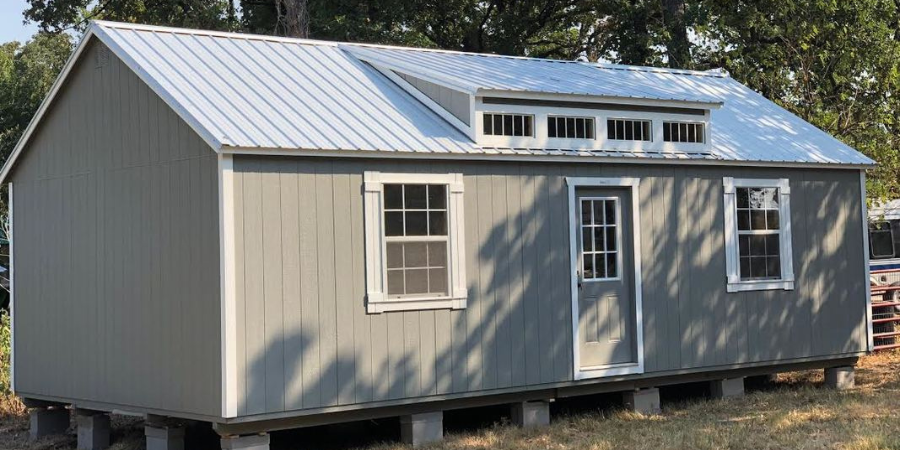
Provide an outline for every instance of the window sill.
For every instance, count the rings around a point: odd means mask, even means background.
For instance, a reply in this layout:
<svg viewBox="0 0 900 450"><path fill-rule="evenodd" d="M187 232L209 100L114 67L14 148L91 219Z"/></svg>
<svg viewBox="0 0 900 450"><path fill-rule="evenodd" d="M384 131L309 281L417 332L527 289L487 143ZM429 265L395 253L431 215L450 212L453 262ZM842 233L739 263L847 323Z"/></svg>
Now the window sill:
<svg viewBox="0 0 900 450"><path fill-rule="evenodd" d="M407 311L437 310L442 309L465 309L467 301L465 297L458 298L446 297L439 297L435 298L417 298L395 299L384 299L377 301L368 301L366 305L368 314L379 314L384 312Z"/></svg>
<svg viewBox="0 0 900 450"><path fill-rule="evenodd" d="M794 281L772 280L764 280L762 281L750 281L728 282L727 285L727 292L740 292L751 291L774 290L794 290Z"/></svg>

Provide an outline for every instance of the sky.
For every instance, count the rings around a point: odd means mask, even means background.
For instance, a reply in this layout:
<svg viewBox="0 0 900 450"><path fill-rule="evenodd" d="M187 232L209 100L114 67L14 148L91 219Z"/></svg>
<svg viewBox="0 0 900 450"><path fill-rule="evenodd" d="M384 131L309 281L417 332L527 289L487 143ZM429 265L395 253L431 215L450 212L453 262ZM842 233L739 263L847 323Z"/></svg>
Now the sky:
<svg viewBox="0 0 900 450"><path fill-rule="evenodd" d="M23 42L29 39L37 30L36 24L23 25L23 18L22 13L26 8L28 4L25 0L0 0L0 43L15 40Z"/></svg>

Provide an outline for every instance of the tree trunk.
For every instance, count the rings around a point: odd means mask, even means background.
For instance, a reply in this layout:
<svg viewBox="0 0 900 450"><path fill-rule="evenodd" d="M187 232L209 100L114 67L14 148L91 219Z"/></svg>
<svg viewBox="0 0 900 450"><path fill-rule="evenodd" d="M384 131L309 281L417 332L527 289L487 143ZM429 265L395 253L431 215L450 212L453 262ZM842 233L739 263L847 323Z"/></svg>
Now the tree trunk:
<svg viewBox="0 0 900 450"><path fill-rule="evenodd" d="M690 45L687 34L687 27L684 16L685 12L685 0L662 0L664 22L668 36L666 47L668 66L672 68L690 68L691 64Z"/></svg>
<svg viewBox="0 0 900 450"><path fill-rule="evenodd" d="M308 0L274 0L276 5L277 19L276 28L276 32L285 36L304 38L309 38L309 25Z"/></svg>

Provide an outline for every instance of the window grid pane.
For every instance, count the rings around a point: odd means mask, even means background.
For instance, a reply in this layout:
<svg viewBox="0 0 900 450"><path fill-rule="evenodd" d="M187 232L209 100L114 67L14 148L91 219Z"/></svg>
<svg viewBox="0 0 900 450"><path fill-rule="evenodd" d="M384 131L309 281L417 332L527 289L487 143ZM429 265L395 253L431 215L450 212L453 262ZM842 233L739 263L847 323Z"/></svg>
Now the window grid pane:
<svg viewBox="0 0 900 450"><path fill-rule="evenodd" d="M581 227L582 239L581 251L582 263L582 279L587 280L597 280L612 279L618 277L618 252L617 213L618 209L617 200L613 199L581 199L582 223Z"/></svg>
<svg viewBox="0 0 900 450"><path fill-rule="evenodd" d="M448 273L447 186L438 184L384 184L385 199L385 224L387 295L394 297L433 295L448 296ZM397 197L387 201L388 194Z"/></svg>
<svg viewBox="0 0 900 450"><path fill-rule="evenodd" d="M665 142L688 143L703 143L705 134L704 131L704 123L672 122L663 122L663 136Z"/></svg>
<svg viewBox="0 0 900 450"><path fill-rule="evenodd" d="M489 113L483 113L483 134L493 136L518 136L529 137L533 136L533 115L513 114Z"/></svg>
<svg viewBox="0 0 900 450"><path fill-rule="evenodd" d="M782 278L780 252L781 240L779 198L779 188L770 188L741 187L736 189L736 208L738 236L739 271L741 280L776 280ZM675 127L671 132L675 134Z"/></svg>
<svg viewBox="0 0 900 450"><path fill-rule="evenodd" d="M593 118L580 117L548 116L548 138L555 138L580 139L594 139L594 129L595 123Z"/></svg>
<svg viewBox="0 0 900 450"><path fill-rule="evenodd" d="M611 140L638 141L652 141L651 126L651 122L647 120L619 119L607 119L607 138Z"/></svg>

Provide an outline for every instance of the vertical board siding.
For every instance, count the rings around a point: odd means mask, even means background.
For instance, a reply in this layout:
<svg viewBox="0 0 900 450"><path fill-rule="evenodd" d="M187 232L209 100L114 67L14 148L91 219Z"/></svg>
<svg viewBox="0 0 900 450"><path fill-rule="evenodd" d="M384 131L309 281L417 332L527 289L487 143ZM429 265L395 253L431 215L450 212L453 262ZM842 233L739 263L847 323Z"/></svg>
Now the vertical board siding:
<svg viewBox="0 0 900 450"><path fill-rule="evenodd" d="M115 57L98 67L96 54L107 49L94 42L77 65L13 173L17 284L15 341L17 358L15 368L16 385L19 395L41 395L141 408L214 416L221 414L219 292L218 182L216 155L140 79Z"/></svg>
<svg viewBox="0 0 900 450"><path fill-rule="evenodd" d="M658 166L632 166L364 161L240 156L235 158L235 189L245 195L236 199L237 255L246 255L238 289L240 355L241 414L290 410L546 384L572 380L572 354L569 249L566 176L636 176L642 179L640 190L643 297L643 313L647 377L656 372L857 352L865 349L864 271L858 235L861 231L858 174L854 171L743 169ZM468 296L467 309L365 314L362 180L364 171L463 173ZM795 291L725 293L723 176L770 178L789 177L791 183ZM270 383L286 386L285 403L270 399ZM282 314L266 314L270 307Z"/></svg>

